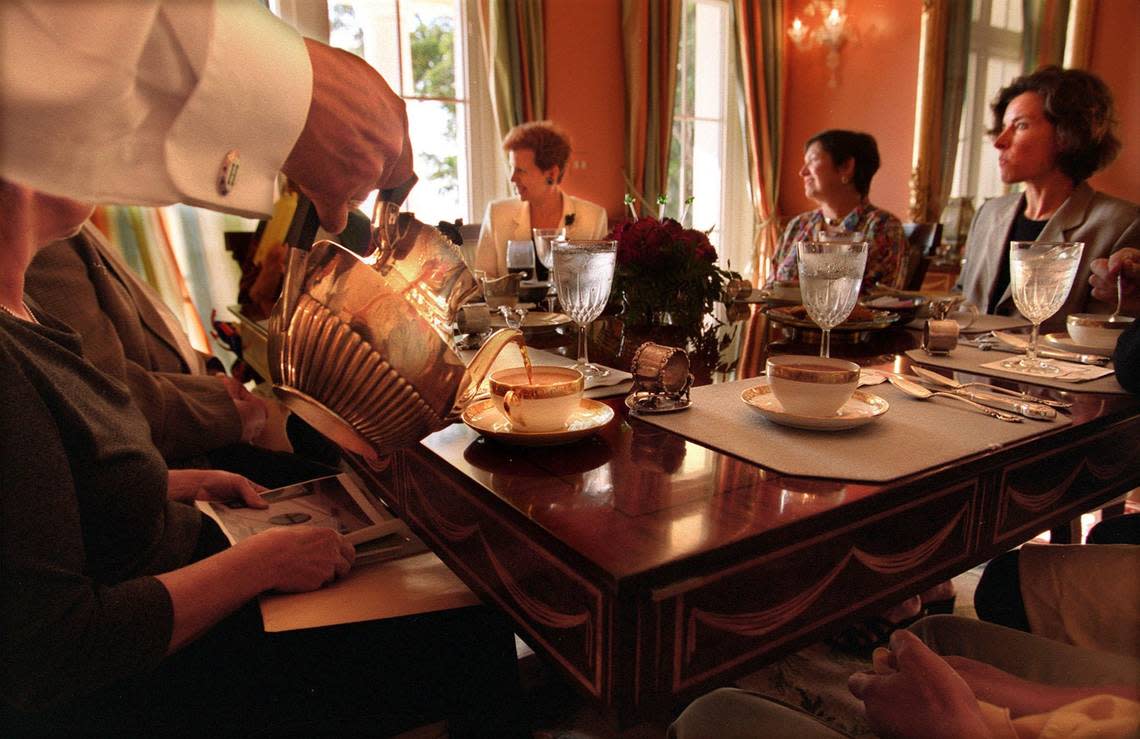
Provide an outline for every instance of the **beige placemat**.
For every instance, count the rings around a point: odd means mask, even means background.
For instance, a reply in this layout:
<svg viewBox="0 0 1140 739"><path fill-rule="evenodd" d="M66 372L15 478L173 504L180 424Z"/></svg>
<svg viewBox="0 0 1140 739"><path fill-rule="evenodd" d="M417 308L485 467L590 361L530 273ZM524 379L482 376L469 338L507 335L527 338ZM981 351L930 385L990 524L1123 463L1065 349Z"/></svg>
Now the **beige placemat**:
<svg viewBox="0 0 1140 739"><path fill-rule="evenodd" d="M686 438L777 471L796 476L836 478L879 483L912 474L1070 424L1069 419L1060 414L1052 421L1004 422L982 414L951 399L917 400L886 384L861 388L885 399L891 407L885 414L864 426L842 431L809 431L781 426L764 418L740 399L742 390L766 381L765 377L698 387L691 390L692 406L686 411L667 414L637 416L643 420L679 434Z"/></svg>
<svg viewBox="0 0 1140 739"><path fill-rule="evenodd" d="M931 357L921 349L909 350L905 353L910 359L923 365L938 367L978 375L1001 378L1029 384L1076 392L1127 394L1126 390L1121 387L1114 374L1094 380L1075 382L1009 372L998 368L984 366L1015 355L1006 352L984 351L969 346L958 345L949 356Z"/></svg>
<svg viewBox="0 0 1140 739"><path fill-rule="evenodd" d="M962 335L971 335L987 333L991 331L1030 327L1032 323L1020 317L984 314L979 316L968 327L959 330ZM926 318L913 320L905 327L922 331Z"/></svg>

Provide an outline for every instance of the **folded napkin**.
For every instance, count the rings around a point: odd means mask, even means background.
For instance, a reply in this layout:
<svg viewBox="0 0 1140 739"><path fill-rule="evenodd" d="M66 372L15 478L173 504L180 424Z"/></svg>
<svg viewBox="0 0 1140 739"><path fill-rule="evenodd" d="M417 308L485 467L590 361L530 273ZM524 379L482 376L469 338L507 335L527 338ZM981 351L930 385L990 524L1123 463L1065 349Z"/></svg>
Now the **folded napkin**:
<svg viewBox="0 0 1140 739"><path fill-rule="evenodd" d="M1127 392L1118 383L1111 370L1090 365L1072 365L1080 369L1080 373L1071 379L1056 376L1030 375L1001 367L1000 363L1014 355L1002 353L995 356L993 351L984 351L961 343L949 356L930 356L920 349L906 351L906 355L910 360L923 365L950 369L956 372L1002 378L1068 391L1122 394ZM1086 370L1098 374L1099 379L1078 379Z"/></svg>
<svg viewBox="0 0 1140 739"><path fill-rule="evenodd" d="M1114 370L1108 367L1101 367L1067 362L1059 360L1047 360L1061 369L1061 374L1048 375L1049 379L1071 382L1082 382L1093 380L1113 374ZM979 365L980 367L1000 370L1004 372L1040 379L1042 375L1014 367L1006 367L1001 364L1010 357L1004 357L995 361Z"/></svg>

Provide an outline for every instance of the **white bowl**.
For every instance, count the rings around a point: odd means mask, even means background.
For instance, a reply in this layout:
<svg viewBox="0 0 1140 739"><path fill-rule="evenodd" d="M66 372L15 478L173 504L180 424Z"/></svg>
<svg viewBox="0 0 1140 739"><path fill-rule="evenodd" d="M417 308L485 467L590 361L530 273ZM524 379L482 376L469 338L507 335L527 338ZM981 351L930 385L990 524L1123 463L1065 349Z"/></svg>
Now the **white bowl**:
<svg viewBox="0 0 1140 739"><path fill-rule="evenodd" d="M1117 315L1113 317L1108 314L1072 314L1067 317L1067 331L1075 343L1089 347L1107 350L1113 350L1122 331L1134 321L1133 317Z"/></svg>
<svg viewBox="0 0 1140 739"><path fill-rule="evenodd" d="M840 359L805 356L782 355L768 358L766 363L770 386L780 404L787 412L803 416L826 417L834 416L855 391L858 383L860 367L855 363Z"/></svg>

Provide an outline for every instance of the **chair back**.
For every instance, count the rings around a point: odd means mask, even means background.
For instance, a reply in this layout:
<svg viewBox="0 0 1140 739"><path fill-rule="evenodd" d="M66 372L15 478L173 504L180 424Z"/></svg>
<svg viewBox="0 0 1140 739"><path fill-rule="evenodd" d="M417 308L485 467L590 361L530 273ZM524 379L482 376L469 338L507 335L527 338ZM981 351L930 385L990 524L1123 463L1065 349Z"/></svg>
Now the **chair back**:
<svg viewBox="0 0 1140 739"><path fill-rule="evenodd" d="M903 285L903 289L910 290L920 290L926 273L941 242L943 223L908 223L903 225L903 230L908 242L908 249L906 263L906 278Z"/></svg>

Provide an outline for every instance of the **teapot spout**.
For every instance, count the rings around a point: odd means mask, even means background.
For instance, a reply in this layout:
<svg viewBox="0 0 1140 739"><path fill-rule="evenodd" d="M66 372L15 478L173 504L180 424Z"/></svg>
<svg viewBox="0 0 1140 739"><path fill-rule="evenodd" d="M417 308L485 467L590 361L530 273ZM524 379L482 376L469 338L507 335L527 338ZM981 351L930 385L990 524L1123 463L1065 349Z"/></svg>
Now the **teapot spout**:
<svg viewBox="0 0 1140 739"><path fill-rule="evenodd" d="M524 347L523 333L517 329L507 328L493 332L476 353L468 365L464 380L465 385L457 397L457 408L462 409L474 398L487 375L496 358L508 344L513 343Z"/></svg>

